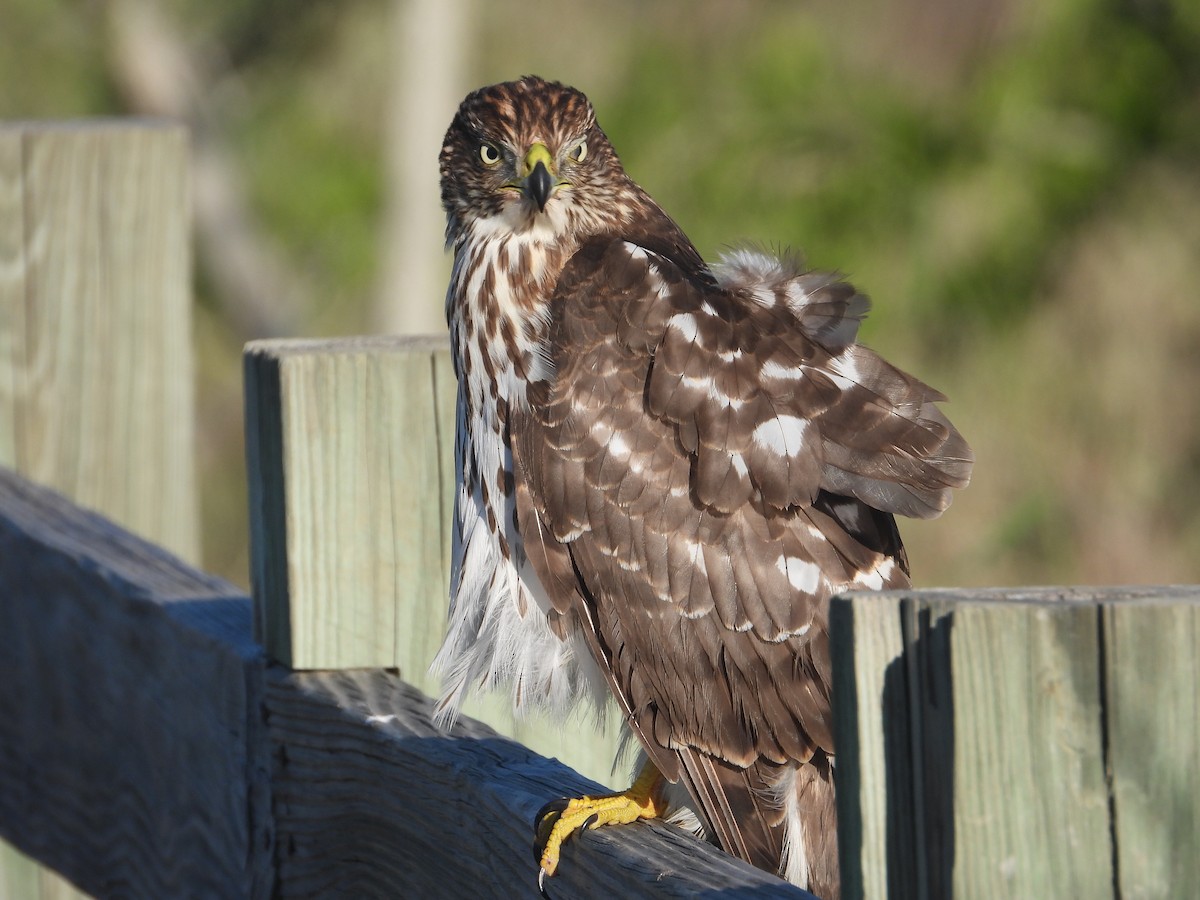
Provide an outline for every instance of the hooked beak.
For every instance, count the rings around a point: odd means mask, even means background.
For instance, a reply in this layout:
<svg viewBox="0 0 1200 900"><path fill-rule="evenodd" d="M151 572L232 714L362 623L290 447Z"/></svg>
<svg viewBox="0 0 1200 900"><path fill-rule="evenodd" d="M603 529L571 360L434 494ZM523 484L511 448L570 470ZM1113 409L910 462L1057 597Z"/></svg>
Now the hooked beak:
<svg viewBox="0 0 1200 900"><path fill-rule="evenodd" d="M524 194L534 200L540 212L544 211L547 202L556 187L555 179L552 175L553 159L547 147L540 142L532 144L524 158L524 168L525 176L521 184Z"/></svg>

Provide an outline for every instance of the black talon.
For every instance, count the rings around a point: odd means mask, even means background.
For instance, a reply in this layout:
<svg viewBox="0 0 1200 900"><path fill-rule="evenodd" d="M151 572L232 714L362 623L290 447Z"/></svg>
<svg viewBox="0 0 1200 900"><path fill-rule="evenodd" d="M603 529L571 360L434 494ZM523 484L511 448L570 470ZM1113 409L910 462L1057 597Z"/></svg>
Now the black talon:
<svg viewBox="0 0 1200 900"><path fill-rule="evenodd" d="M535 837L532 847L535 862L540 865L543 852L557 819L570 803L570 798L561 798L549 802L539 809L535 816Z"/></svg>
<svg viewBox="0 0 1200 900"><path fill-rule="evenodd" d="M578 830L581 832L587 830L598 820L598 814L594 813L585 820Z"/></svg>
<svg viewBox="0 0 1200 900"><path fill-rule="evenodd" d="M546 816L551 812L561 814L568 806L571 802L569 798L561 798L548 802L541 808L535 816L535 824L540 826Z"/></svg>

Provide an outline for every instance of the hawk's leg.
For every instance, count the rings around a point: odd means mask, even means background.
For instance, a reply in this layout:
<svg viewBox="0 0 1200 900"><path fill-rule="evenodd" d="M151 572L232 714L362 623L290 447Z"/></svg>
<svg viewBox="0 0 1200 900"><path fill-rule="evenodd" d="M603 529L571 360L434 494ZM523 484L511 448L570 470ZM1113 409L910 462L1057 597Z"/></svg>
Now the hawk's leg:
<svg viewBox="0 0 1200 900"><path fill-rule="evenodd" d="M620 793L553 801L542 808L535 818L536 835L534 849L540 867L539 884L544 876L553 875L558 865L561 846L565 840L582 829L614 824L626 824L644 818L661 818L666 811L666 802L664 792L665 780L651 761L647 760L630 789Z"/></svg>

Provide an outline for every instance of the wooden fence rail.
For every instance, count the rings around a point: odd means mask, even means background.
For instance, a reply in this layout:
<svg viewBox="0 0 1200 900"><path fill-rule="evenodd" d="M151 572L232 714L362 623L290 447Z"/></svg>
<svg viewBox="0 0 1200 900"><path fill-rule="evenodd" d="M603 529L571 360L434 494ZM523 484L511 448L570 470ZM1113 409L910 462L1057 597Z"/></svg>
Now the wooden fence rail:
<svg viewBox="0 0 1200 900"><path fill-rule="evenodd" d="M467 718L448 736L431 726L429 698L384 669L302 673L271 664L253 636L251 599L64 499L0 469L0 834L97 896L509 896L535 890L528 821L544 800L596 785ZM1198 741L1200 589L1180 587L866 594L836 599L833 606L840 800L847 897L1183 897L1198 883L1195 841L1200 791L1192 754ZM802 894L671 829L655 825L592 832L569 848L554 896L695 896L719 889L768 897Z"/></svg>
<svg viewBox="0 0 1200 900"><path fill-rule="evenodd" d="M530 824L537 808L554 797L599 786L468 718L446 735L430 724L431 700L384 669L301 674L270 663L252 636L251 599L56 494L0 468L0 835L97 897L537 897ZM692 897L724 893L783 898L807 895L668 826L651 824L593 832L569 845L550 893L557 897Z"/></svg>

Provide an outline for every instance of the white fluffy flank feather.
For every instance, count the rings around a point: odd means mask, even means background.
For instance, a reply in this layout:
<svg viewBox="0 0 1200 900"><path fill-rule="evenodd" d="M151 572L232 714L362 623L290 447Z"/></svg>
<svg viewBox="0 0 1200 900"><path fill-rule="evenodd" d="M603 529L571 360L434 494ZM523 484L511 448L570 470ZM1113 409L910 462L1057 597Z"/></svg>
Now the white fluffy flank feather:
<svg viewBox="0 0 1200 900"><path fill-rule="evenodd" d="M452 582L447 636L431 666L431 672L443 679L443 692L434 717L442 725L454 722L468 693L478 689L490 690L507 685L511 690L513 706L519 714L535 709L563 719L582 696L591 700L598 717L603 717L609 695L605 679L592 659L583 636L572 630L564 641L551 631L546 614L550 604L533 570L527 565L519 536L513 528L505 534L511 551L507 559L488 525L488 511L478 487L472 489L464 479L463 407L460 403L456 460L458 487L452 549ZM476 452L481 465L495 466L506 455L491 429L477 429ZM512 509L492 510L497 521L512 523ZM488 498L505 508L512 500L501 496Z"/></svg>

